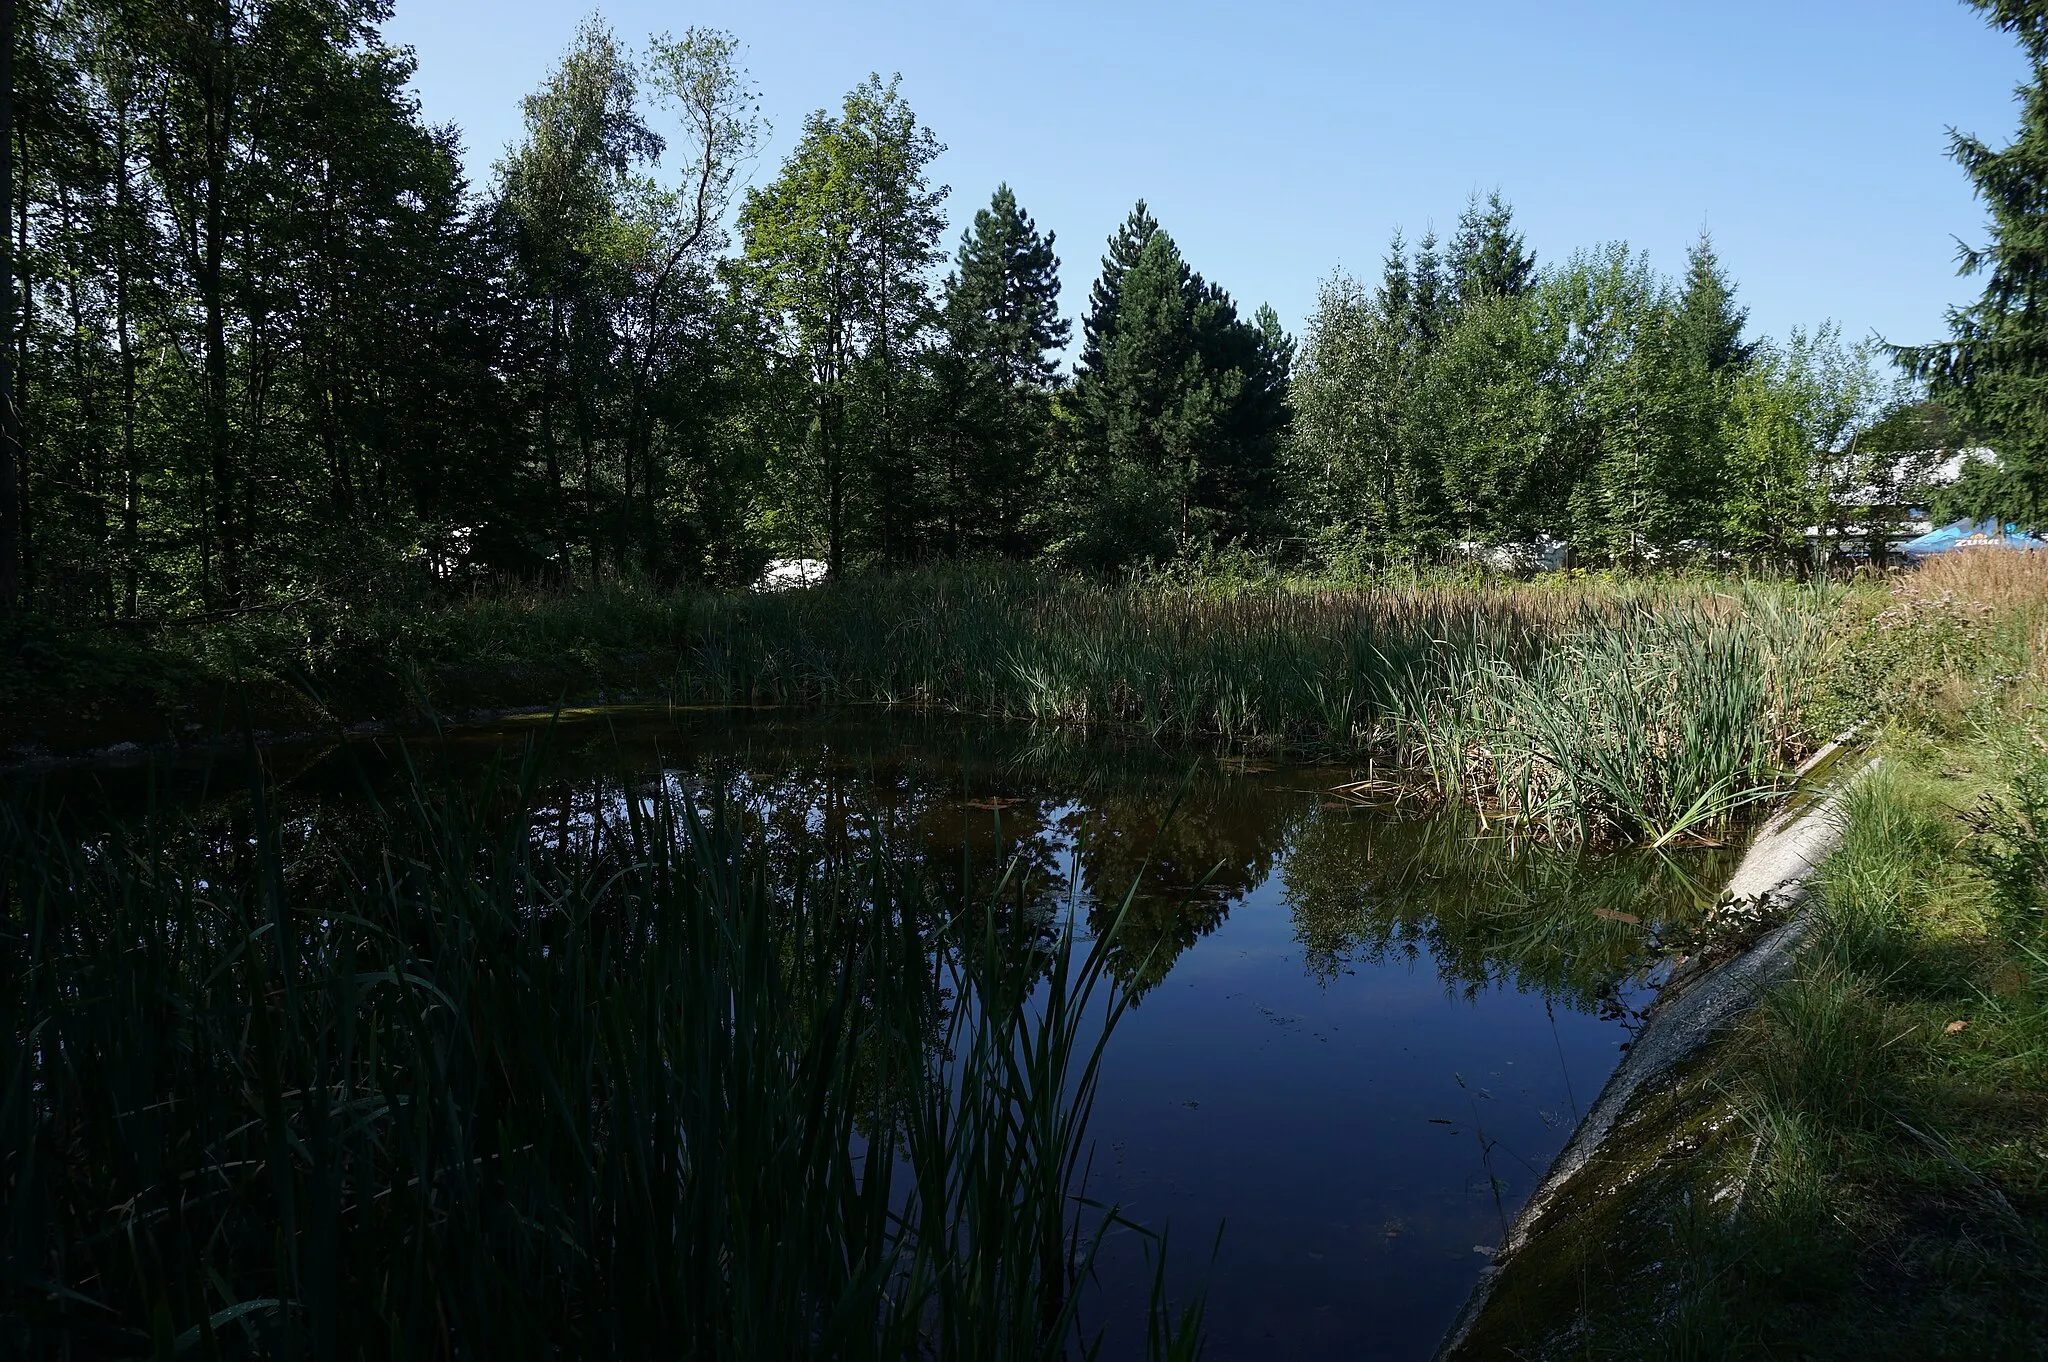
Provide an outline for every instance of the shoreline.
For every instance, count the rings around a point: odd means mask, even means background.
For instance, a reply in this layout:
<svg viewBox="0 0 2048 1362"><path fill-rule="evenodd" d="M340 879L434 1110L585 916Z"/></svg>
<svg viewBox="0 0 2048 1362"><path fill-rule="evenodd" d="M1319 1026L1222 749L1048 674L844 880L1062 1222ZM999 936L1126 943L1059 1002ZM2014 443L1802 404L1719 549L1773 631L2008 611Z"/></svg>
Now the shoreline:
<svg viewBox="0 0 2048 1362"><path fill-rule="evenodd" d="M1599 1162L1620 1129L1670 1090L1687 1063L1757 1004L1768 988L1786 978L1813 928L1812 881L1823 862L1839 847L1845 796L1877 763L1866 755L1845 774L1835 772L1840 760L1855 760L1852 729L1820 749L1801 768L1783 806L1760 829L1718 897L1715 910L1762 911L1778 923L1730 958L1700 969L1690 956L1671 961L1672 975L1646 1015L1646 1023L1569 1140L1550 1165L1434 1354L1435 1362L1457 1362L1487 1322L1487 1315L1531 1243L1542 1235L1569 1231L1580 1183ZM1592 1197L1623 1194L1622 1186L1591 1192ZM1817 790L1803 784L1818 773L1826 781Z"/></svg>

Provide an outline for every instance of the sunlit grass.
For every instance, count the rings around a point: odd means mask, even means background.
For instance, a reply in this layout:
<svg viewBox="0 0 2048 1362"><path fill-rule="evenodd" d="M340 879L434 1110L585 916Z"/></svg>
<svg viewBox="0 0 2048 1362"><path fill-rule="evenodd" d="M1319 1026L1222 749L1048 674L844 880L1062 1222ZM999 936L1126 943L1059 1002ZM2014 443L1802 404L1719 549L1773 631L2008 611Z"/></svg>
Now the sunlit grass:
<svg viewBox="0 0 2048 1362"><path fill-rule="evenodd" d="M684 704L923 707L1066 726L1117 727L1158 739L1364 758L1414 773L1438 793L1528 827L1580 838L1665 841L1722 830L1816 740L1807 706L1839 589L1725 580L1599 578L1537 583L1422 578L1361 585L1275 580L1228 583L1163 579L1104 585L1010 568L877 576L781 595L666 596L619 589L578 595L489 597L409 622L426 698L458 705L478 668L583 664L612 685Z"/></svg>
<svg viewBox="0 0 2048 1362"><path fill-rule="evenodd" d="M1819 873L1812 932L1790 977L1668 1087L1634 1107L1580 1183L1596 1190L1543 1232L1517 1266L1466 1356L1920 1358L2048 1356L2048 878L2048 727L2044 727L2048 554L1957 554L1890 583L1880 598L1860 598L1829 664L1883 763L1847 794L1840 847Z"/></svg>

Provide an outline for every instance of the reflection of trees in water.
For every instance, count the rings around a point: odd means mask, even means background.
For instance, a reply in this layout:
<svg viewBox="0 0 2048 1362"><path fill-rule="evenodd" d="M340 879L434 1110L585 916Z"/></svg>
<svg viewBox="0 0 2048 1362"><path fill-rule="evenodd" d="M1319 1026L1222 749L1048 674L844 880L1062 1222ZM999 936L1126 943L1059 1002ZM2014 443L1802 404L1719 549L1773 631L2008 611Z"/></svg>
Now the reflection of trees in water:
<svg viewBox="0 0 2048 1362"><path fill-rule="evenodd" d="M1091 927L1102 932L1129 893L1131 899L1113 956L1119 975L1141 992L1162 980L1182 953L1222 923L1232 905L1270 876L1282 853L1290 811L1300 800L1247 783L1225 797L1173 799L1171 791L1145 798L1110 798L1079 808L1071 821L1085 832L1084 877Z"/></svg>
<svg viewBox="0 0 2048 1362"><path fill-rule="evenodd" d="M1445 818L1388 823L1328 810L1306 821L1293 836L1281 875L1310 970L1332 975L1345 965L1427 957L1447 984L1462 985L1469 995L1489 986L1511 984L1587 1009L1650 961L1657 929L1695 913L1705 885L1718 882L1715 861L1695 856L1679 860L1649 852L1599 856L1529 842L1484 836L1466 819Z"/></svg>
<svg viewBox="0 0 2048 1362"><path fill-rule="evenodd" d="M1428 957L1446 980L1471 990L1508 981L1584 1005L1643 962L1649 925L1690 905L1689 878L1710 878L1711 864L1638 854L1601 858L1475 836L1469 823L1443 817L1395 822L1368 812L1321 810L1301 786L1325 779L1233 773L1225 762L1180 751L1049 730L865 713L853 717L777 714L612 725L590 724L466 736L442 745L350 745L316 758L303 751L268 756L274 810L311 845L370 852L383 834L375 805L416 798L411 770L460 790L496 781L507 818L533 811L529 837L563 855L661 788L734 830L752 869L785 898L798 883L914 880L930 903L1011 905L1043 931L1071 899L1097 934L1132 893L1111 965L1123 981L1145 991L1277 868L1311 970L1330 975L1347 962ZM175 799L207 804L230 845L243 844L247 780L227 761L210 772L183 771ZM1645 918L1642 926L1596 915L1599 909Z"/></svg>
<svg viewBox="0 0 2048 1362"><path fill-rule="evenodd" d="M918 881L934 901L965 904L1008 903L1044 923L1077 898L1092 932L1101 933L1129 894L1132 900L1111 958L1121 980L1145 989L1163 978L1180 953L1223 921L1232 903L1270 876L1284 843L1288 810L1296 801L1268 790L1206 791L1204 797L1176 799L1176 787L1147 782L1146 787L1073 799L1011 779L995 794L967 798L947 773L912 764L862 769L816 760L774 771L736 765L691 776L693 802L736 827L774 885L789 885L825 866L857 866L864 857L886 856L892 878ZM605 799L585 788L571 799Z"/></svg>
<svg viewBox="0 0 2048 1362"><path fill-rule="evenodd" d="M1119 1001L1095 990L1096 965L962 904L923 896L892 847L907 829L950 823L941 786L790 770L770 778L638 776L495 788L447 783L329 803L319 793L262 791L159 812L22 809L0 798L0 885L18 885L35 929L0 896L0 938L34 945L0 952L0 1029L21 1056L0 1106L0 1148L21 1149L13 1252L38 1278L0 1302L22 1356L114 1349L205 1332L211 1296L237 1301L239 1353L442 1354L623 1353L660 1338L681 1354L1038 1356L1083 1346L1063 1311L1108 1220L1077 1195L1094 1076L1088 1044ZM270 1310L278 1281L297 1283L294 1310ZM723 827L697 821L709 794Z"/></svg>

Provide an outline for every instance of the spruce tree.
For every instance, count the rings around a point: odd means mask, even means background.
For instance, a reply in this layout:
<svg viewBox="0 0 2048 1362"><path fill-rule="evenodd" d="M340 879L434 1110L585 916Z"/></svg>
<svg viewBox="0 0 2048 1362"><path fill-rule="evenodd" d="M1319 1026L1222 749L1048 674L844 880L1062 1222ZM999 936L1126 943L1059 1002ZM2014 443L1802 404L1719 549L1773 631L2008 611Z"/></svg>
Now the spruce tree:
<svg viewBox="0 0 2048 1362"><path fill-rule="evenodd" d="M1448 327L1456 302L1454 279L1446 272L1435 231L1426 232L1419 245L1411 272L1411 295L1410 325L1418 347L1425 352L1432 349Z"/></svg>
<svg viewBox="0 0 2048 1362"><path fill-rule="evenodd" d="M2010 145L1995 150L1976 136L1952 133L1950 154L1962 167L1991 214L1989 243L1959 252L1960 273L1988 276L1979 300L1949 313L1950 341L1895 351L1900 360L1946 406L1969 436L1990 442L1998 454L1996 468L1978 464L1946 500L1958 511L2039 525L2048 522L2048 207L2048 25L2048 0L1967 0L1995 27L2017 37L2029 63L2031 79L2019 89L2020 130Z"/></svg>
<svg viewBox="0 0 2048 1362"><path fill-rule="evenodd" d="M1715 375L1745 368L1757 354L1757 343L1742 340L1748 317L1747 309L1734 305L1735 288L1720 263L1710 236L1704 232L1688 253L1688 272L1678 302L1675 324L1682 339Z"/></svg>
<svg viewBox="0 0 2048 1362"><path fill-rule="evenodd" d="M1110 568L1172 553L1182 497L1174 472L1178 458L1209 432L1196 428L1208 413L1198 391L1203 377L1196 346L1192 300L1195 282L1171 237L1152 225L1135 257L1124 262L1116 249L1132 237L1128 223L1113 245L1095 289L1091 323L1100 358L1078 376L1075 395L1077 457L1063 490L1062 556L1084 567Z"/></svg>
<svg viewBox="0 0 2048 1362"><path fill-rule="evenodd" d="M1487 298L1521 298L1532 286L1535 273L1535 256L1526 250L1522 236L1512 230L1512 210L1496 189L1482 205L1475 193L1461 215L1450 253L1450 268L1459 304L1470 305Z"/></svg>
<svg viewBox="0 0 2048 1362"><path fill-rule="evenodd" d="M1062 478L1059 555L1088 566L1107 567L1188 550L1199 540L1225 539L1251 531L1274 509L1279 441L1288 419L1287 392L1293 347L1270 311L1247 323L1225 291L1201 278L1142 206L1113 241L1089 321L1098 357L1081 368L1070 405L1071 461ZM1126 249L1143 238L1134 257Z"/></svg>
<svg viewBox="0 0 2048 1362"><path fill-rule="evenodd" d="M1024 551L1021 524L1049 414L1049 395L1057 380L1058 358L1072 325L1058 316L1058 263L1052 234L1041 235L1005 183L963 236L954 271L946 280L943 316L948 343L940 365L944 407L939 414L948 461L945 501L951 552L983 546L1012 555Z"/></svg>
<svg viewBox="0 0 2048 1362"><path fill-rule="evenodd" d="M1383 265L1382 280L1376 297L1381 317L1392 325L1405 330L1409 325L1410 313L1413 303L1413 292L1405 242L1402 233L1397 229L1393 235Z"/></svg>

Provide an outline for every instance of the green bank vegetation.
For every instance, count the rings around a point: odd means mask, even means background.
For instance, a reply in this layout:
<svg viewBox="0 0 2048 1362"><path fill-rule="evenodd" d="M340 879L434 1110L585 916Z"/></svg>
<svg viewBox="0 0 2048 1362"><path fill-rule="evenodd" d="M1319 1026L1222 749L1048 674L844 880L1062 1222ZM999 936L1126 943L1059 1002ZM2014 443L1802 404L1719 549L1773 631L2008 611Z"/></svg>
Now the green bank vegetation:
<svg viewBox="0 0 2048 1362"><path fill-rule="evenodd" d="M2048 1350L2048 726L2048 566L2036 555L1982 554L1925 568L1861 608L1842 684L1864 703L1880 765L1847 804L1844 844L1819 879L1818 929L1788 981L1669 1090L1642 1100L1554 1219L1510 1270L1463 1357L2025 1358Z"/></svg>
<svg viewBox="0 0 2048 1362"><path fill-rule="evenodd" d="M1665 841L1718 828L1771 788L1814 740L1815 676L1840 589L1732 579L1592 580L1529 584L1429 575L1362 586L1305 579L1156 578L1112 586L1013 567L859 577L804 591L760 596L606 590L583 595L490 596L452 605L298 612L200 635L217 707L238 674L257 680L287 725L451 712L556 698L661 700L680 705L902 705L1071 725L1114 725L1143 735L1375 760L1425 790L1538 830L1588 839ZM175 738L181 722L219 721L188 698L182 715L139 685L124 696L150 732ZM52 724L75 724L96 680L84 677Z"/></svg>

